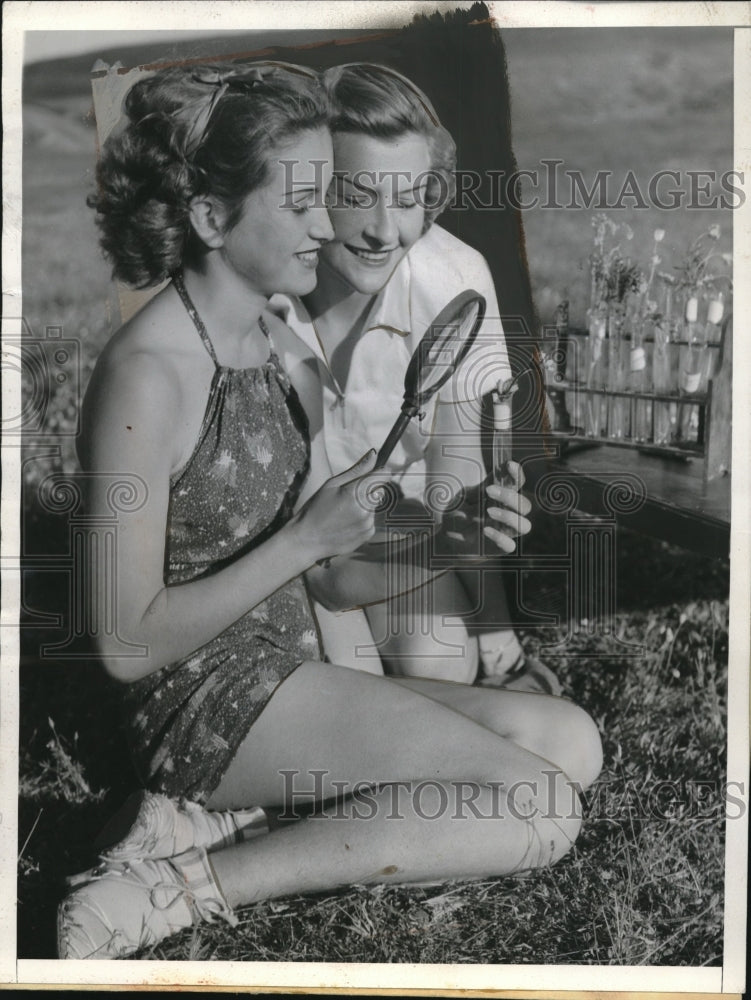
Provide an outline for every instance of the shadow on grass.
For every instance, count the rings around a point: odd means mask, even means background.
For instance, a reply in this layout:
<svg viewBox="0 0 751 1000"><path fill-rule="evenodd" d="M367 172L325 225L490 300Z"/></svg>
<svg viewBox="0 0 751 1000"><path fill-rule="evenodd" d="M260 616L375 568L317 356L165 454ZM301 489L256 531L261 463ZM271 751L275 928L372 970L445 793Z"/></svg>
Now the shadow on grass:
<svg viewBox="0 0 751 1000"><path fill-rule="evenodd" d="M117 689L96 659L51 659L40 652L45 645L60 642L66 628L28 627L35 615L59 615L64 625L69 617L67 587L61 586L62 573L33 574L24 589L27 627L21 632L19 747L19 811L18 958L48 958L55 955L55 918L57 905L65 892L65 877L92 866L92 844L105 816L137 785L123 734ZM64 552L68 535L64 520L35 513L24 527L33 534L35 551L50 553Z"/></svg>

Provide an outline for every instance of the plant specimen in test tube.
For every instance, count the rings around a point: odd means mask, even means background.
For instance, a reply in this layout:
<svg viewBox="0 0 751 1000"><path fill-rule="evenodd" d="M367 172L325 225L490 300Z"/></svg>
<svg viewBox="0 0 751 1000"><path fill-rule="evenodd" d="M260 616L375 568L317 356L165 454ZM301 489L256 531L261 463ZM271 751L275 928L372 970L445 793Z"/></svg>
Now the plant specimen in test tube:
<svg viewBox="0 0 751 1000"><path fill-rule="evenodd" d="M725 271L729 257L716 250L716 243L722 234L718 224L698 236L690 246L679 269L679 284L685 294L679 385L680 393L688 398L707 391L709 379L715 370L718 347L721 337L721 324L725 310L724 294L717 287L724 282L732 289L730 277ZM698 410L697 406L681 404L677 430L681 441L696 441L698 433Z"/></svg>
<svg viewBox="0 0 751 1000"><path fill-rule="evenodd" d="M509 378L498 382L492 393L493 413L493 430L492 453L493 479L496 484L505 487L515 487L516 482L509 469L509 463L512 458L512 438L511 434L512 420L512 397L518 388L517 378Z"/></svg>
<svg viewBox="0 0 751 1000"><path fill-rule="evenodd" d="M642 442L650 440L652 435L652 402L644 396L652 389L652 374L648 356L648 351L650 344L649 333L653 334L651 341L652 345L656 337L655 328L655 321L657 314L657 304L652 298L656 268L662 261L657 249L665 236L665 229L656 229L648 276L642 279L632 324L628 371L628 387L635 395L631 408L631 435L634 440Z"/></svg>
<svg viewBox="0 0 751 1000"><path fill-rule="evenodd" d="M606 250L605 243L608 234L613 236L620 231L626 240L633 239L633 231L625 224L618 226L608 219L609 225L602 221L596 228L595 251L592 257L593 284L592 288L594 299L591 311L597 320L594 327L595 339L600 341L596 365L591 370L593 386L610 390L609 398L601 395L595 402L599 405L599 428L592 431L593 436L603 435L606 428L608 437L618 439L628 436L628 401L616 393L627 390L627 373L629 369L629 348L626 334L632 318L635 293L639 290L643 277L642 271L629 256L624 256L619 242ZM603 340L607 331L607 353Z"/></svg>
<svg viewBox="0 0 751 1000"><path fill-rule="evenodd" d="M676 354L679 324L675 315L674 302L677 280L674 276L664 272L659 272L658 294L660 301L653 325L654 338L652 364L652 380L654 392L659 395L670 395L677 391L677 376L678 368ZM674 436L674 427L677 413L676 404L668 401L654 401L654 443L661 445L669 445Z"/></svg>

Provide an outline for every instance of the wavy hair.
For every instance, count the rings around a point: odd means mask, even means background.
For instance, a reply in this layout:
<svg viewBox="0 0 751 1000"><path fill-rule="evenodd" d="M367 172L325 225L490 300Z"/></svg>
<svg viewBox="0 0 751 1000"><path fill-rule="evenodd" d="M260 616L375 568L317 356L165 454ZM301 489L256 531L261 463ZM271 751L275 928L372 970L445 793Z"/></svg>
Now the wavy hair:
<svg viewBox="0 0 751 1000"><path fill-rule="evenodd" d="M298 134L328 125L328 104L315 73L283 62L228 66L172 67L136 82L125 97L126 125L106 142L97 169L97 191L87 202L97 213L101 246L113 267L113 276L139 289L160 283L203 247L190 226L190 203L197 197L214 196L226 211L225 230L230 230L239 220L246 197L268 180L270 154L294 140Z"/></svg>

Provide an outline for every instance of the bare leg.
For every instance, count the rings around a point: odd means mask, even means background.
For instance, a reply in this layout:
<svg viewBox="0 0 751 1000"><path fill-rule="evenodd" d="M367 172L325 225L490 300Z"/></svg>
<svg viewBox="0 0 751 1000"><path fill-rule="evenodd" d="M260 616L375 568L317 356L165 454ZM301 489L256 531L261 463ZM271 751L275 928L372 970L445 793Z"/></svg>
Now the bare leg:
<svg viewBox="0 0 751 1000"><path fill-rule="evenodd" d="M454 585L460 587L466 595L465 599L472 619L471 631L481 633L492 631L513 631L512 621L502 574L497 572L474 570L458 570L454 575Z"/></svg>
<svg viewBox="0 0 751 1000"><path fill-rule="evenodd" d="M453 573L446 573L430 584L381 604L369 606L366 611L372 634L381 654L385 670L390 676L423 677L471 684L476 676L478 660L476 639L469 636L461 616L472 610L465 593Z"/></svg>
<svg viewBox="0 0 751 1000"><path fill-rule="evenodd" d="M304 793L325 799L355 791L359 782L378 787L365 801L350 799L318 818L308 819L250 843L217 852L210 857L219 883L232 906L296 892L320 891L352 883L481 877L549 864L561 857L575 840L580 824L579 801L565 774L558 767L432 698L427 698L403 684L327 664L306 662L279 687L250 733L208 806L221 809L248 802L279 806Z"/></svg>
<svg viewBox="0 0 751 1000"><path fill-rule="evenodd" d="M318 625L323 648L329 661L337 664L383 676L383 669L378 650L373 641L368 622L363 610L359 608L338 612L329 611L317 602L313 602L313 608Z"/></svg>
<svg viewBox="0 0 751 1000"><path fill-rule="evenodd" d="M456 590L463 590L470 613L463 616L470 638L477 642L480 683L486 686L504 687L560 695L562 690L555 674L542 662L525 654L513 626L504 583L501 573L466 570L456 572Z"/></svg>
<svg viewBox="0 0 751 1000"><path fill-rule="evenodd" d="M507 601L500 574L485 574L480 587L479 573L446 573L431 584L383 603L366 607L367 619L383 663L384 670L389 676L427 678L473 684L479 670L484 683L513 687L523 690L560 694L561 688L555 676L544 664L525 655L515 631L504 625L509 619ZM512 679L512 667L524 675Z"/></svg>
<svg viewBox="0 0 751 1000"><path fill-rule="evenodd" d="M469 635L477 640L480 676L495 672L502 674L513 666L523 653L519 640L511 624L510 611L501 573L459 570L456 574L456 589L462 589L470 612L464 616Z"/></svg>
<svg viewBox="0 0 751 1000"><path fill-rule="evenodd" d="M461 713L538 756L555 763L574 782L583 790L590 786L602 769L602 749L599 731L590 716L582 709L568 700L543 694L479 687L414 677L393 677L392 681L433 699Z"/></svg>

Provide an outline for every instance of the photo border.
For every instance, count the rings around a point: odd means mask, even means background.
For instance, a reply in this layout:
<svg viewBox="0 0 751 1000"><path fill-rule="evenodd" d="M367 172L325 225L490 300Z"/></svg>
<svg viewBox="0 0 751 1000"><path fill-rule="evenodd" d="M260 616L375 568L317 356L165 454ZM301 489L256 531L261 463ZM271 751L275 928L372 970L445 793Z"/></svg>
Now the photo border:
<svg viewBox="0 0 751 1000"><path fill-rule="evenodd" d="M249 988L268 990L414 992L493 991L496 996L519 996L522 989L538 997L568 995L573 991L645 991L691 995L740 993L744 986L745 962L747 808L743 818L726 824L725 949L722 968L583 966L462 966L275 963L75 962L16 960L16 886L18 759L18 635L12 624L18 620L20 593L18 572L20 481L19 449L3 442L2 528L3 532L0 704L0 859L0 981L8 984L81 987L129 985ZM3 233L3 332L14 337L13 316L22 316L20 243L23 221L21 193L21 77L25 30L124 30L144 24L144 8L149 7L149 22L168 32L205 27L211 14L211 32L273 28L392 29L407 25L415 13L444 12L472 5L466 2L315 2L162 3L158 2L26 3L10 1L4 7L3 117L4 121L3 177L5 214ZM500 28L642 26L733 26L735 30L735 167L751 178L751 32L748 5L730 3L584 4L572 3L490 3L489 7ZM751 396L743 378L751 373L751 342L741 321L734 342L733 447L730 616L730 659L734 693L728 704L728 776L748 781L748 664L751 659L748 614L751 591L751 480L748 443L751 438ZM746 202L734 215L734 310L744 321L751 317L751 205ZM20 376L3 378L3 413L20 413Z"/></svg>

